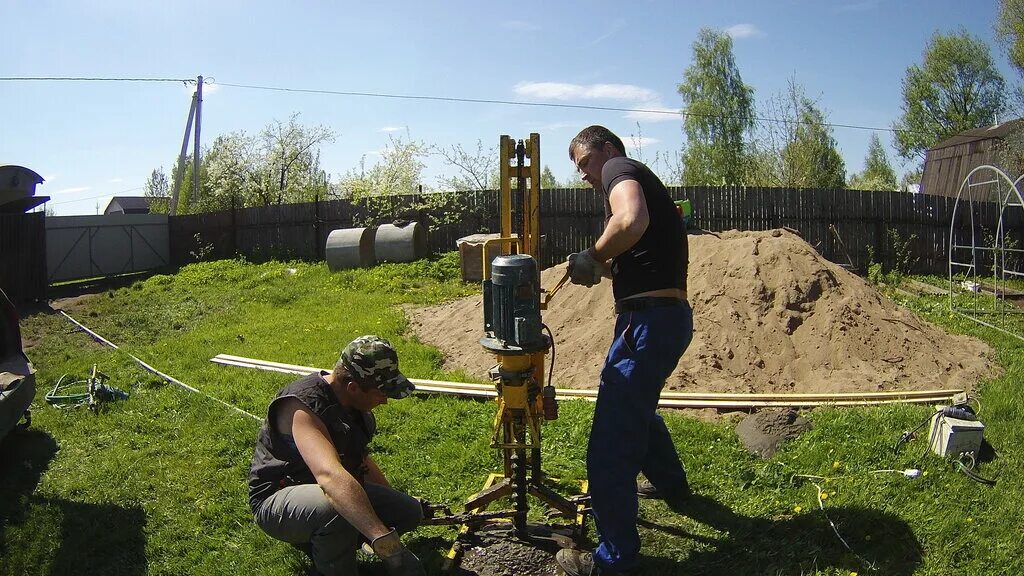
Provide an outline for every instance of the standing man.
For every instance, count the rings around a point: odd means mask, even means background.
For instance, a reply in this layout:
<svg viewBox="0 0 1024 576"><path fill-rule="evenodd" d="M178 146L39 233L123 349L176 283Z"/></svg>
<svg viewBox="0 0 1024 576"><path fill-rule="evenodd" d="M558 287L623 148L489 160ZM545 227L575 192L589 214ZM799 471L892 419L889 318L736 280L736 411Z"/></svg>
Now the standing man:
<svg viewBox="0 0 1024 576"><path fill-rule="evenodd" d="M638 509L637 474L642 471L650 482L638 488L641 495L662 498L674 507L690 495L686 475L665 424L656 410L663 385L692 339L693 313L686 299L688 248L683 223L662 181L643 163L627 158L621 139L602 126L591 126L581 131L569 144L569 155L585 182L605 195L606 225L595 246L568 258L571 282L589 287L600 282L602 275L611 276L617 316L614 337L603 368L587 455L587 468L593 510L599 535L599 544L593 552L563 548L555 558L567 575L614 574L631 570L638 564L640 541L636 524Z"/></svg>
<svg viewBox="0 0 1024 576"><path fill-rule="evenodd" d="M324 371L301 378L282 389L268 407L268 416L259 433L248 479L250 505L257 525L271 537L308 549L316 570L325 575L357 574L356 551L364 541L369 543L392 576L410 576L426 574L418 558L401 544L399 534L415 529L423 517L420 501L391 487L367 449L377 425L371 410L393 398L405 398L415 387L399 372L397 355L388 341L373 335L359 337L345 347L332 373Z"/></svg>

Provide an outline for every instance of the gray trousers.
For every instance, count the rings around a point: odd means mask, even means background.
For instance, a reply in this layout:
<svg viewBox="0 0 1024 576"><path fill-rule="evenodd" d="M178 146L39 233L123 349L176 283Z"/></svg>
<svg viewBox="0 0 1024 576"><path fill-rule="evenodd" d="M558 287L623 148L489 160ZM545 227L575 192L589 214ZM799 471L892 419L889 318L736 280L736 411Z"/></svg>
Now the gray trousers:
<svg viewBox="0 0 1024 576"><path fill-rule="evenodd" d="M294 544L309 544L314 565L319 572L327 576L358 575L356 551L361 544L362 535L337 513L317 484L302 484L283 488L264 501L254 515L255 522L263 531L275 539ZM386 526L395 528L397 532L404 533L415 529L422 519L422 508L418 500L406 494L385 486L368 482L363 485L370 502L379 518Z"/></svg>

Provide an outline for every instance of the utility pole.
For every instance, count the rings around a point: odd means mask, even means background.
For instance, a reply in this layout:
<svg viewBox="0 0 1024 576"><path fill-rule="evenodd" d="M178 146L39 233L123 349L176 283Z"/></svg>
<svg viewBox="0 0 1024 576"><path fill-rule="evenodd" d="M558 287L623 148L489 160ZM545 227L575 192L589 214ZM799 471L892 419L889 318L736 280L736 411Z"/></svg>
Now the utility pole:
<svg viewBox="0 0 1024 576"><path fill-rule="evenodd" d="M196 201L200 198L200 167L201 163L200 150L200 139L202 107L202 96L203 78L200 74L197 78L195 121L194 150L193 157L194 161L193 172L193 195Z"/></svg>
<svg viewBox="0 0 1024 576"><path fill-rule="evenodd" d="M176 214L177 206L185 168L185 158L188 147L190 132L191 132L193 119L196 111L196 95L194 92L185 130L181 149L177 165L178 170L175 179L175 183L170 202L169 213L172 216Z"/></svg>
<svg viewBox="0 0 1024 576"><path fill-rule="evenodd" d="M169 216L176 214L185 168L185 162L193 120L195 121L195 135L194 139L192 196L193 200L198 199L199 195L200 145L200 131L203 76L199 75L197 79L197 87L193 95L182 144L177 165L178 171L175 178L175 182L169 205Z"/></svg>

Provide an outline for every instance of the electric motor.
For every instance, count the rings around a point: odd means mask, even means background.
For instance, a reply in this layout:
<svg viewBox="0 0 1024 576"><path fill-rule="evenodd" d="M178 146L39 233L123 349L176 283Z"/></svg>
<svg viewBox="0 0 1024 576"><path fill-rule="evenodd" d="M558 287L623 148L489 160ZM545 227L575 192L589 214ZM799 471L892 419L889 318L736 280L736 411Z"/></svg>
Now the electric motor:
<svg viewBox="0 0 1024 576"><path fill-rule="evenodd" d="M528 254L498 256L492 261L490 279L483 282L485 335L480 344L489 349L506 353L517 350L525 353L546 350L550 345L541 328L540 305L540 281L536 261Z"/></svg>

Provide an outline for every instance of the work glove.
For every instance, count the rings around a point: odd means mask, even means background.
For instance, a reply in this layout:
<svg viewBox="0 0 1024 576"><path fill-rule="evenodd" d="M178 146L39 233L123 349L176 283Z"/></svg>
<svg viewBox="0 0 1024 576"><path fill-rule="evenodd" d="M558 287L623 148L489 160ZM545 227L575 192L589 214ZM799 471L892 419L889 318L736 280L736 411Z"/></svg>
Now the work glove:
<svg viewBox="0 0 1024 576"><path fill-rule="evenodd" d="M426 572L420 560L401 543L398 533L393 528L390 532L373 540L371 546L374 552L382 561L387 571L390 576L425 576Z"/></svg>
<svg viewBox="0 0 1024 576"><path fill-rule="evenodd" d="M593 257L593 247L582 252L568 255L568 272L571 282L575 284L590 287L596 284L600 283L604 266Z"/></svg>

